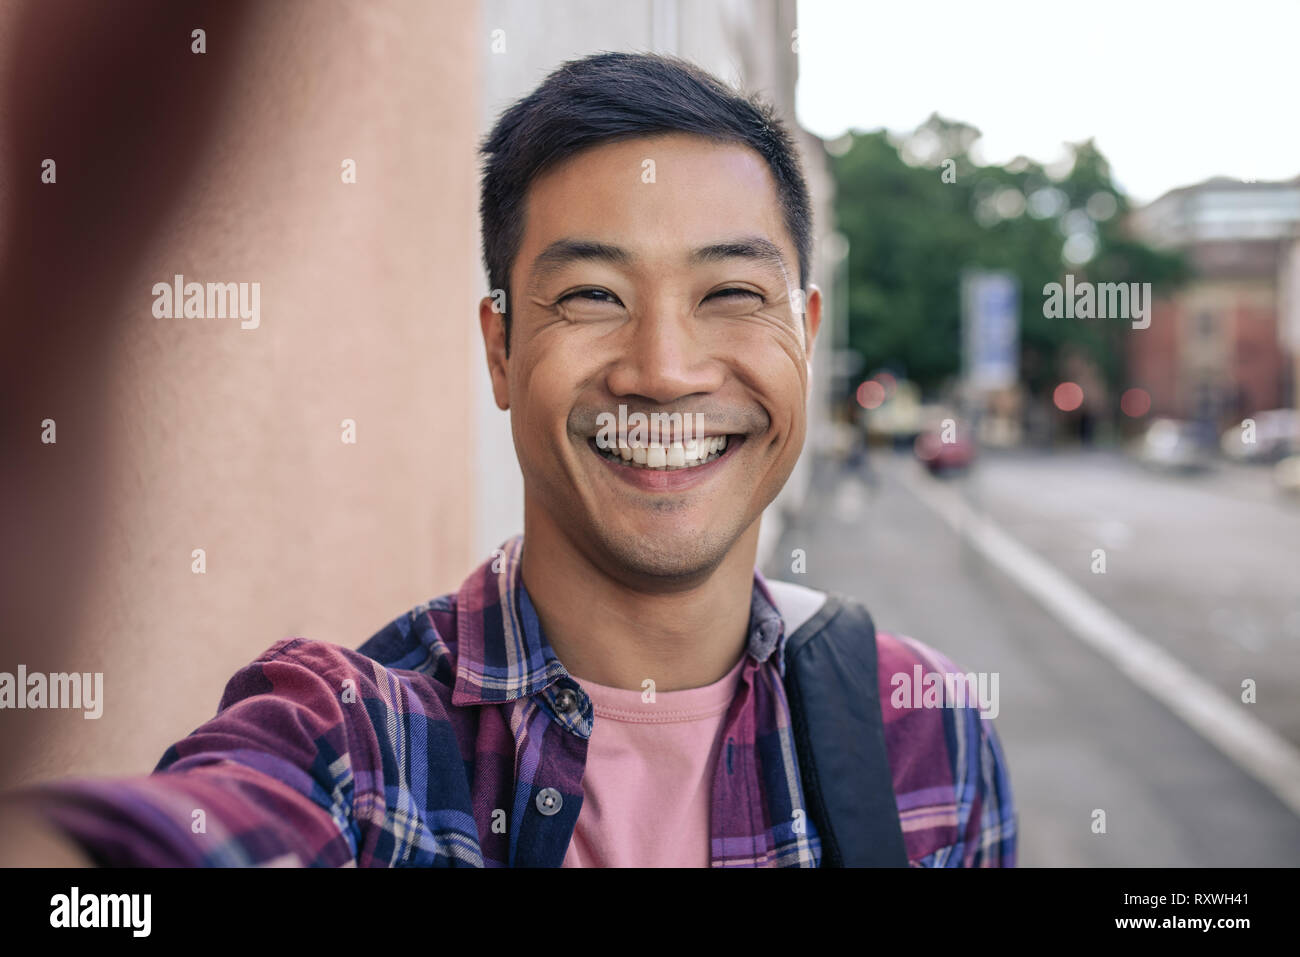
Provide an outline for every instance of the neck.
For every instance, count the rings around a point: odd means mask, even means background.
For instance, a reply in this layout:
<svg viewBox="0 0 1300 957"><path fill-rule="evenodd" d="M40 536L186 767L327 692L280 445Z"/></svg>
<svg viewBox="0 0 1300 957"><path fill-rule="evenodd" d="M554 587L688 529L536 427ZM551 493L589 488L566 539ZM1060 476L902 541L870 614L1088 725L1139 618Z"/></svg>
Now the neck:
<svg viewBox="0 0 1300 957"><path fill-rule="evenodd" d="M616 579L587 556L549 520L528 518L537 510L526 509L521 575L550 645L569 673L597 684L624 689L643 690L645 679L653 679L655 691L666 692L706 686L723 678L746 651L759 523L755 520L717 567L696 581L668 586Z"/></svg>

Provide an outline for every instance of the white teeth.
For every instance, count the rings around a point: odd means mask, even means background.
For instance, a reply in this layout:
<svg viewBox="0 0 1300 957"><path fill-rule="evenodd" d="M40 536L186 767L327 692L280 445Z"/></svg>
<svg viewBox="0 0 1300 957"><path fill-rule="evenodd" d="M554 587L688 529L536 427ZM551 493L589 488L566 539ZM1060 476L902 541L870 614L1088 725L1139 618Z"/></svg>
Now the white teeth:
<svg viewBox="0 0 1300 957"><path fill-rule="evenodd" d="M659 442L652 442L647 446L631 446L624 444L614 448L599 450L616 460L620 459L630 465L659 470L673 470L697 466L713 460L726 450L726 436L712 436L706 438L685 440L662 446Z"/></svg>
<svg viewBox="0 0 1300 957"><path fill-rule="evenodd" d="M660 471L694 467L716 459L727 449L727 436L709 436L705 438L690 438L670 443L651 442L645 446L629 445L626 439L619 439L619 445L607 449L597 446L597 450L618 462L625 462L631 467L652 468Z"/></svg>

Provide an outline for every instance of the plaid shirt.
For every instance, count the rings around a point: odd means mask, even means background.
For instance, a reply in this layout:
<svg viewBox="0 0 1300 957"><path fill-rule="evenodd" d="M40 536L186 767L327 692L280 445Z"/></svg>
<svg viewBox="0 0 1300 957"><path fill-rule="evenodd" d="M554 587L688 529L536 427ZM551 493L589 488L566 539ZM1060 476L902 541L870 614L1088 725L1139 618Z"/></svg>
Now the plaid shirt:
<svg viewBox="0 0 1300 957"><path fill-rule="evenodd" d="M99 863L114 866L560 866L583 803L582 779L593 718L592 702L550 649L518 572L523 539L514 538L466 580L459 592L434 599L392 622L355 651L298 637L280 641L229 681L215 717L168 749L152 774L134 779L67 779L26 789L51 821L83 845ZM714 867L819 866L821 843L804 805L783 677L784 626L763 580L756 570L747 653L735 699L726 714L711 801L711 859ZM913 866L1014 866L1015 818L1007 770L994 728L972 708L885 709L886 741L908 856ZM956 672L952 662L913 639L878 633L881 700L889 702L889 676L920 665L930 670Z"/></svg>

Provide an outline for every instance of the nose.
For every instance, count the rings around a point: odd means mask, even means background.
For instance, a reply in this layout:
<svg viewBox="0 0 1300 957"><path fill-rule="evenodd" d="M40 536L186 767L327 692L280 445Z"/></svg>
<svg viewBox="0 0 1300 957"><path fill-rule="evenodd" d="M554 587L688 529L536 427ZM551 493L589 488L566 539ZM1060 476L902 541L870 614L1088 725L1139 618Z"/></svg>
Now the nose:
<svg viewBox="0 0 1300 957"><path fill-rule="evenodd" d="M633 320L631 334L618 361L609 374L608 387L617 396L637 396L658 404L668 404L687 396L715 391L721 384L721 371L717 363L711 360L698 326L700 320L664 302Z"/></svg>

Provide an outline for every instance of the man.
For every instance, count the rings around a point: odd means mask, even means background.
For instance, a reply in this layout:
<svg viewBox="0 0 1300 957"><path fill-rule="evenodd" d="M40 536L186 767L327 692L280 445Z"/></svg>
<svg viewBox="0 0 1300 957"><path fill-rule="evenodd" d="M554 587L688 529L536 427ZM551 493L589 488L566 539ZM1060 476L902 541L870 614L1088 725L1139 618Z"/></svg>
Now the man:
<svg viewBox="0 0 1300 957"><path fill-rule="evenodd" d="M33 839L100 864L396 866L814 866L865 861L947 866L1012 866L1015 858L1015 815L1004 759L991 722L967 707L922 708L889 692L897 677L960 671L924 644L874 631L864 612L805 589L765 582L754 568L761 514L785 483L804 444L810 356L823 311L820 290L807 282L811 249L810 202L791 138L770 110L681 61L649 55L603 54L565 64L504 114L485 142L481 211L491 291L479 310L496 404L508 410L525 484L525 530L471 574L460 588L399 617L355 651L298 638L281 641L230 681L216 717L170 748L147 779L55 782L29 791L42 808ZM835 692L838 670L815 672L790 649L839 620L842 647L869 651L868 679ZM851 736L832 741L825 730L866 716L862 738L880 739L875 777L841 756L872 752ZM845 810L844 787L886 797L868 814ZM897 838L896 858L855 858L853 849Z"/></svg>

